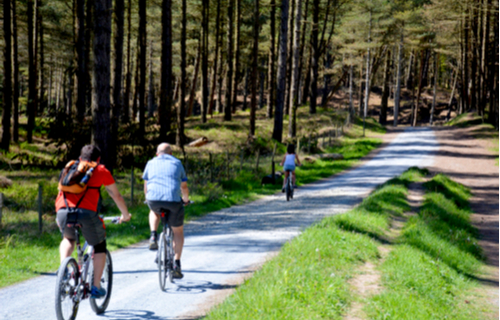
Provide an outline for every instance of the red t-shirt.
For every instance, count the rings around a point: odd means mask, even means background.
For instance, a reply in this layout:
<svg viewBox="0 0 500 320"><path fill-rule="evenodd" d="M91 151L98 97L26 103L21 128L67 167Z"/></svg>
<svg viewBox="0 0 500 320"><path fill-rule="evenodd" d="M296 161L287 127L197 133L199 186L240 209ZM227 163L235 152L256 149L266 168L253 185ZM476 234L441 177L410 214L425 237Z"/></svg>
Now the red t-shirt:
<svg viewBox="0 0 500 320"><path fill-rule="evenodd" d="M115 183L115 182L111 174L105 167L106 166L100 164L96 168L93 173L87 185L88 187L86 193L85 191L79 194L77 194L66 192L66 198L67 202L70 207L75 207L79 200L84 195L83 199L77 208L85 209L93 211L97 211L97 207L99 198L99 189L93 189L96 188L100 188L102 185L107 186ZM66 204L64 200L63 194L60 190L55 202L56 212L62 208L66 208Z"/></svg>

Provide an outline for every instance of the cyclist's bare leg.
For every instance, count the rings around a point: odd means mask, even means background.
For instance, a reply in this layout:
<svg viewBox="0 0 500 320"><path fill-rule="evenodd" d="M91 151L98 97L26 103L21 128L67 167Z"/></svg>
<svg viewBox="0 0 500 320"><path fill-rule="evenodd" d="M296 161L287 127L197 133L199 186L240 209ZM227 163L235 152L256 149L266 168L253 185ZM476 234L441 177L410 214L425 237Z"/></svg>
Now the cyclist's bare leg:
<svg viewBox="0 0 500 320"><path fill-rule="evenodd" d="M66 258L70 256L73 252L75 244L75 241L73 240L69 240L68 238L64 237L60 244L59 250L60 252L60 259L61 263Z"/></svg>
<svg viewBox="0 0 500 320"><path fill-rule="evenodd" d="M184 237L183 226L179 226L181 227L172 227L173 233L174 235L173 240L173 244L175 255L175 260L180 260L183 248L184 241Z"/></svg>
<svg viewBox="0 0 500 320"><path fill-rule="evenodd" d="M287 177L288 179L289 172L287 171L285 171L285 177L283 181L283 188L285 188Z"/></svg>
<svg viewBox="0 0 500 320"><path fill-rule="evenodd" d="M292 183L294 187L296 184L296 178L295 171L292 171Z"/></svg>
<svg viewBox="0 0 500 320"><path fill-rule="evenodd" d="M101 287L100 282L101 278L104 268L106 260L106 253L102 252L104 253L94 253L93 266L94 264L94 281L93 285L99 288Z"/></svg>
<svg viewBox="0 0 500 320"><path fill-rule="evenodd" d="M150 211L149 216L150 231L157 231L159 224L161 220L160 215L159 215L152 211Z"/></svg>

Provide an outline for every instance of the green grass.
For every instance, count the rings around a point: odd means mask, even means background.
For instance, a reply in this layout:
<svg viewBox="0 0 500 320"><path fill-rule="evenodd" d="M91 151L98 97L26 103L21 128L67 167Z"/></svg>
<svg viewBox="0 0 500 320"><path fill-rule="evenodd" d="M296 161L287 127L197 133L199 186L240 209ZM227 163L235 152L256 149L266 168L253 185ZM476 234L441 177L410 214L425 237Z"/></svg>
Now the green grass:
<svg viewBox="0 0 500 320"><path fill-rule="evenodd" d="M419 181L429 173L426 169L411 168L400 176L387 182L372 192L359 206L344 214L330 217L307 229L300 235L285 245L278 256L267 263L220 305L212 310L205 319L341 319L345 317L353 301L361 302L368 319L479 319L484 316L482 307L475 297L474 289L478 286L469 273L475 273L480 264L481 253L476 245L469 246L464 243L464 234L474 240L475 234L467 217L471 212L464 212L458 205L468 207L469 190L440 174L425 185L428 191L419 219L423 220L424 225L415 225L415 217L408 221L401 235L395 239L389 233L393 218L401 216L410 209L407 199L407 188L410 183ZM349 282L357 273L357 267L368 261L377 265L382 274L382 292L371 297L361 298L352 292ZM435 238L425 242L426 246L419 245L410 235L415 228L421 236L425 231ZM385 261L380 265L379 246L384 243L392 245L393 249ZM433 206L437 204L447 206L448 214L459 218L446 217ZM446 256L435 253L443 253L443 249L450 251ZM461 255L455 256L453 250L458 250ZM443 225L449 228L444 232ZM447 248L441 247L444 241Z"/></svg>
<svg viewBox="0 0 500 320"><path fill-rule="evenodd" d="M477 231L470 223L470 210L468 202L470 191L465 187L451 180L440 173L424 185L426 189L425 199L418 215L409 219L397 241L398 243L381 266L383 285L385 289L382 293L370 298L367 302L365 310L370 319L482 319L482 315L478 313L479 308L478 303L465 303L466 300L474 300L473 290L478 284L473 280L482 263L482 252L477 243Z"/></svg>
<svg viewBox="0 0 500 320"><path fill-rule="evenodd" d="M54 272L59 265L58 250L60 234L55 223L54 208L54 201L57 194L57 180L60 170L50 169L36 169L24 164L19 171L2 170L0 174L14 181L11 187L0 189L4 194L6 207L3 211L3 225L0 231L0 288L40 274ZM191 183L191 197L195 203L186 208L186 218L189 219L277 192L281 188L279 184L262 186L260 178L270 171L270 158L261 160L259 171L255 172L255 164L250 161L244 163L243 170L239 171L239 162L232 175L233 179L211 183L205 181L203 185L196 186ZM365 155L381 144L380 139L362 138L359 133L359 129L355 124L349 137L338 139L334 147L327 148L326 152L336 152L344 154L344 160L336 161L319 160L313 164L307 164L297 170L298 181L299 185L330 176L348 168ZM134 197L136 205L128 208L133 215L130 224L107 226L108 244L111 249L121 248L145 239L149 236L149 228L147 216L148 208L142 204L144 197L142 189L141 170L135 168ZM130 200L131 189L130 172L117 172L114 176L120 191L128 204ZM38 233L38 184L43 185L43 233ZM119 211L104 190L102 213L106 215L117 215ZM40 145L21 144L22 150L28 150L34 154L47 153ZM376 132L383 132L382 128L370 119Z"/></svg>

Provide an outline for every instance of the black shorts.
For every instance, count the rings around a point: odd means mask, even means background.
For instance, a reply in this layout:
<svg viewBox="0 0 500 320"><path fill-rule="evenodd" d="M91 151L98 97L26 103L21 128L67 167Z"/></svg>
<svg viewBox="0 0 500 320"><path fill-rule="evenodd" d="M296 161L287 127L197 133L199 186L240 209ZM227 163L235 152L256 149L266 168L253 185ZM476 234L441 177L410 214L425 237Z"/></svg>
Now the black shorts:
<svg viewBox="0 0 500 320"><path fill-rule="evenodd" d="M146 200L146 202L150 209L157 214L159 214L162 212L169 212L168 219L168 224L172 227L179 227L183 225L184 219L184 206L183 202L158 201Z"/></svg>
<svg viewBox="0 0 500 320"><path fill-rule="evenodd" d="M81 225L82 232L85 239L90 245L94 246L105 240L106 236L105 227L103 221L96 212L84 209L77 208L75 210L76 218L76 222ZM69 209L63 208L57 212L57 223L64 237L70 240L76 240L75 227L67 227L68 219L68 215Z"/></svg>

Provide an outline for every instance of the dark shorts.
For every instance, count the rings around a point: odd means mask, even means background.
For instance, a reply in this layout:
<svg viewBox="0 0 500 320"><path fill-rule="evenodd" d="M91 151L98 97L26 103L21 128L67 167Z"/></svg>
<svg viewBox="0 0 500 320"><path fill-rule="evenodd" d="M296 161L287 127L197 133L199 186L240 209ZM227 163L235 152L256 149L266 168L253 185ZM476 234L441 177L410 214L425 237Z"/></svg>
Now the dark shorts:
<svg viewBox="0 0 500 320"><path fill-rule="evenodd" d="M74 217L76 217L76 222L81 225L82 232L85 239L90 245L94 246L105 240L106 236L105 227L103 221L96 212L84 209L76 209L75 212ZM68 215L69 209L64 208L57 211L57 222L64 237L70 240L76 240L75 228L66 225L73 218L71 213L70 219L68 219Z"/></svg>
<svg viewBox="0 0 500 320"><path fill-rule="evenodd" d="M157 214L159 214L162 212L169 212L168 223L171 227L179 227L183 225L184 219L184 204L181 202L159 201L145 200L150 209Z"/></svg>

